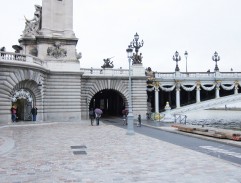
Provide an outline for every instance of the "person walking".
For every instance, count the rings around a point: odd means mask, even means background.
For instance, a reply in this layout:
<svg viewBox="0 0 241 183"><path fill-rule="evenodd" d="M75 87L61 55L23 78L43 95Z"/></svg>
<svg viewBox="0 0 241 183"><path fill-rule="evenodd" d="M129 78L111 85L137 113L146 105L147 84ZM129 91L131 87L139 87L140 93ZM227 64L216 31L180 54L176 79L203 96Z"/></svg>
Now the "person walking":
<svg viewBox="0 0 241 183"><path fill-rule="evenodd" d="M89 117L91 121L91 126L93 126L94 119L95 115L93 108L91 108L89 112Z"/></svg>
<svg viewBox="0 0 241 183"><path fill-rule="evenodd" d="M138 125L136 126L141 127L141 115L139 113L138 118Z"/></svg>
<svg viewBox="0 0 241 183"><path fill-rule="evenodd" d="M99 126L99 122L101 115L102 114L95 113L96 121L96 125Z"/></svg>
<svg viewBox="0 0 241 183"><path fill-rule="evenodd" d="M11 108L11 116L12 122L16 122L16 119L17 107L13 105Z"/></svg>
<svg viewBox="0 0 241 183"><path fill-rule="evenodd" d="M32 120L35 121L36 121L37 111L38 110L36 106L33 106L32 110L31 108Z"/></svg>

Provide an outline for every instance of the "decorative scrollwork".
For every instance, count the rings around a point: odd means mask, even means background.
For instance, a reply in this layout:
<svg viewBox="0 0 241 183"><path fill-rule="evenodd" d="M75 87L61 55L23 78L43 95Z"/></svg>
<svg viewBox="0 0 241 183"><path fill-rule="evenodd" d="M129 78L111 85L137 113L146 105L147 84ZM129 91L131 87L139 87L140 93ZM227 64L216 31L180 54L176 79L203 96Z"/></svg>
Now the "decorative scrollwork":
<svg viewBox="0 0 241 183"><path fill-rule="evenodd" d="M24 89L20 89L20 90L15 91L13 95L12 96L11 102L12 100L12 102L16 102L18 98L19 99L25 99L29 102L32 102L33 100L32 96L31 96L30 92Z"/></svg>
<svg viewBox="0 0 241 183"><path fill-rule="evenodd" d="M196 85L194 85L190 87L186 87L185 85L181 84L181 87L186 91L193 91L196 87Z"/></svg>

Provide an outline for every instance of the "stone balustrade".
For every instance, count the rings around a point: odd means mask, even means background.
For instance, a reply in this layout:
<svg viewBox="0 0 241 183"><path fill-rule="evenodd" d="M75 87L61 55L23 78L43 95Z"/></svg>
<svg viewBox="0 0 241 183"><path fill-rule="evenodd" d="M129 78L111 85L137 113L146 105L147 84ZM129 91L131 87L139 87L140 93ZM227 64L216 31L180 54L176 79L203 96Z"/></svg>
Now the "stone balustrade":
<svg viewBox="0 0 241 183"><path fill-rule="evenodd" d="M41 66L45 66L45 62L38 58L30 55L20 54L21 53L5 52L1 52L0 50L0 62L1 60L6 61L17 61L31 63L36 64Z"/></svg>
<svg viewBox="0 0 241 183"><path fill-rule="evenodd" d="M82 68L79 70L85 74L82 75L87 76L121 76L119 77L128 76L129 74L129 70L127 69L103 69L87 68Z"/></svg>
<svg viewBox="0 0 241 183"><path fill-rule="evenodd" d="M190 72L186 73L176 72L156 72L155 74L155 78L160 79L191 79L189 80L196 79L205 79L222 78L240 78L241 76L241 72Z"/></svg>

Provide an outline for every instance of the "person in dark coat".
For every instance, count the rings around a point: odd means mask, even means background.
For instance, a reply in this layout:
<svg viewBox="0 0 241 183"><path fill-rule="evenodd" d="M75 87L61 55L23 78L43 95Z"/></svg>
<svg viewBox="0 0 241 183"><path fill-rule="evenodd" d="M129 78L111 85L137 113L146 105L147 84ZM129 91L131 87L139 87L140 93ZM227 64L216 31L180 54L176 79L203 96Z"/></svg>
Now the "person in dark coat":
<svg viewBox="0 0 241 183"><path fill-rule="evenodd" d="M31 109L32 119L34 121L36 121L37 111L38 110L36 106L35 106Z"/></svg>
<svg viewBox="0 0 241 183"><path fill-rule="evenodd" d="M95 114L93 109L90 109L89 114L89 115L91 122L92 127L93 126L94 118L95 118Z"/></svg>
<svg viewBox="0 0 241 183"><path fill-rule="evenodd" d="M139 113L138 118L138 125L136 126L141 127L141 115Z"/></svg>

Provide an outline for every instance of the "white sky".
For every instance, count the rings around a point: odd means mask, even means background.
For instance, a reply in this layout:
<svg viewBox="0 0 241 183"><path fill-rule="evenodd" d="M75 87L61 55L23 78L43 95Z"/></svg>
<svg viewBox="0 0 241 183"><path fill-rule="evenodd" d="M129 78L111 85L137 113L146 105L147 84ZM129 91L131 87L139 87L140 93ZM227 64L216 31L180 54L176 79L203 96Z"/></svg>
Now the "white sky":
<svg viewBox="0 0 241 183"><path fill-rule="evenodd" d="M103 59L114 56L113 61L115 68L123 67L128 69L128 62L126 54L126 49L128 45L133 39L136 32L140 35L140 41L144 39L144 46L139 50L143 55L143 67L152 67L152 70L162 72L173 72L175 69L175 63L172 59L173 54L178 51L182 57L179 65L181 72L185 72L186 64L185 58L183 54L187 50L189 54L188 59L188 71L193 72L204 72L209 69L213 72L215 64L211 57L216 50L219 54L221 59L218 63L220 71L230 71L230 67L235 71L241 72L241 1L239 0L74 0L74 32L79 40L77 46L78 52L82 52L83 57L80 61L81 67L86 68L90 67L99 68L104 64ZM35 4L43 5L41 0L11 0L5 1L1 0L1 8L0 15L1 19L0 36L0 47L5 46L8 51L13 51L11 46L17 44L25 25L24 16L28 18L33 18Z"/></svg>

